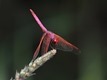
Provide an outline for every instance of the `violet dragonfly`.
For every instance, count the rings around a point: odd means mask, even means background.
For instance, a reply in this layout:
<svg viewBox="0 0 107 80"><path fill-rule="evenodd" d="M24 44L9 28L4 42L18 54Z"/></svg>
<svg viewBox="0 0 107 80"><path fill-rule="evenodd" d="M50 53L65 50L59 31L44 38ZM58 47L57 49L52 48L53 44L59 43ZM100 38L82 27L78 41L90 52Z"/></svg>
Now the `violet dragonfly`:
<svg viewBox="0 0 107 80"><path fill-rule="evenodd" d="M65 51L71 51L75 53L79 53L80 52L79 48L78 48L65 40L63 38L56 34L52 32L47 30L40 20L31 8L30 11L35 20L38 24L44 33L42 36L42 37L38 46L35 52L34 53L33 59L35 59L37 56L40 50L41 47L41 53L42 55L46 53L48 51L49 45L52 49L53 48Z"/></svg>

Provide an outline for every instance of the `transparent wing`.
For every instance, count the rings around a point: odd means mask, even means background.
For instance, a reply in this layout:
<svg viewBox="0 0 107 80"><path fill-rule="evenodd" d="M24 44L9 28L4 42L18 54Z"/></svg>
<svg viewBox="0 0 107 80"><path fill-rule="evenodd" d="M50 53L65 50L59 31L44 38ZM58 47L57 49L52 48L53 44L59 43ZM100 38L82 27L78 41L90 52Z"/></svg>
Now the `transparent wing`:
<svg viewBox="0 0 107 80"><path fill-rule="evenodd" d="M38 46L35 52L34 53L33 58L34 60L37 56L40 50L40 49L42 42L46 35L46 33L44 33L42 37Z"/></svg>
<svg viewBox="0 0 107 80"><path fill-rule="evenodd" d="M61 37L55 34L54 33L54 37L57 39L57 43L56 44L52 44L53 47L60 50L67 51L71 51L75 53L79 53L80 52L79 48L78 48L72 44L68 42Z"/></svg>
<svg viewBox="0 0 107 80"><path fill-rule="evenodd" d="M42 55L46 53L48 50L50 44L51 38L49 34L45 34L47 35L45 36L42 44L41 53Z"/></svg>

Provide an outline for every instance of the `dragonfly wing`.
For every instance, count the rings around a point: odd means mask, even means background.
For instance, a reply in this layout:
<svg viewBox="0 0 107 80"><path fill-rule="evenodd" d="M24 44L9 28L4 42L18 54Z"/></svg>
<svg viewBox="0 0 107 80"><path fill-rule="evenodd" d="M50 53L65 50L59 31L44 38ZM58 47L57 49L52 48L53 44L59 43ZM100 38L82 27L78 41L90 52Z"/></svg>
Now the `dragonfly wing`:
<svg viewBox="0 0 107 80"><path fill-rule="evenodd" d="M46 53L48 50L50 44L51 38L49 34L45 34L47 35L45 36L42 44L41 53L42 55Z"/></svg>
<svg viewBox="0 0 107 80"><path fill-rule="evenodd" d="M37 56L40 50L40 49L42 42L46 35L46 33L44 33L42 37L38 46L35 52L34 53L33 58L34 60Z"/></svg>
<svg viewBox="0 0 107 80"><path fill-rule="evenodd" d="M57 43L52 45L57 49L65 51L71 51L75 53L76 53L80 52L79 48L78 48L65 40L61 37L55 34L56 35L54 35L57 41Z"/></svg>

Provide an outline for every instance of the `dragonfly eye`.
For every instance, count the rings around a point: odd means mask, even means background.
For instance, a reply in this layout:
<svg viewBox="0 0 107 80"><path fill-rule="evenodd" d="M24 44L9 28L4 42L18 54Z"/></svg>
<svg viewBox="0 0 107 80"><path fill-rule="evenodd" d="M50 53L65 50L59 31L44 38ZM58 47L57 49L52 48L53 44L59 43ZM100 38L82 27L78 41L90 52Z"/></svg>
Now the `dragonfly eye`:
<svg viewBox="0 0 107 80"><path fill-rule="evenodd" d="M58 42L59 41L55 38L53 41L54 44L57 44Z"/></svg>

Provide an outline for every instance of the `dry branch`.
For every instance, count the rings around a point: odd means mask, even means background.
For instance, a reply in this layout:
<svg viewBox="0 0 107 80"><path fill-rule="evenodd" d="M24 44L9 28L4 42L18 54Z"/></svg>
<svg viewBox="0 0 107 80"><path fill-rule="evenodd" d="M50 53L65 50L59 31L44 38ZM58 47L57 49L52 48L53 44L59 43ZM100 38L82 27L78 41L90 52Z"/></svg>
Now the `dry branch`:
<svg viewBox="0 0 107 80"><path fill-rule="evenodd" d="M29 63L30 64L26 66L19 72L16 71L15 78L16 79L11 78L10 80L24 80L31 76L35 74L36 73L32 73L41 66L51 58L56 54L56 50L54 49L52 50L51 50L45 54L40 57L36 58L38 59L33 60Z"/></svg>

